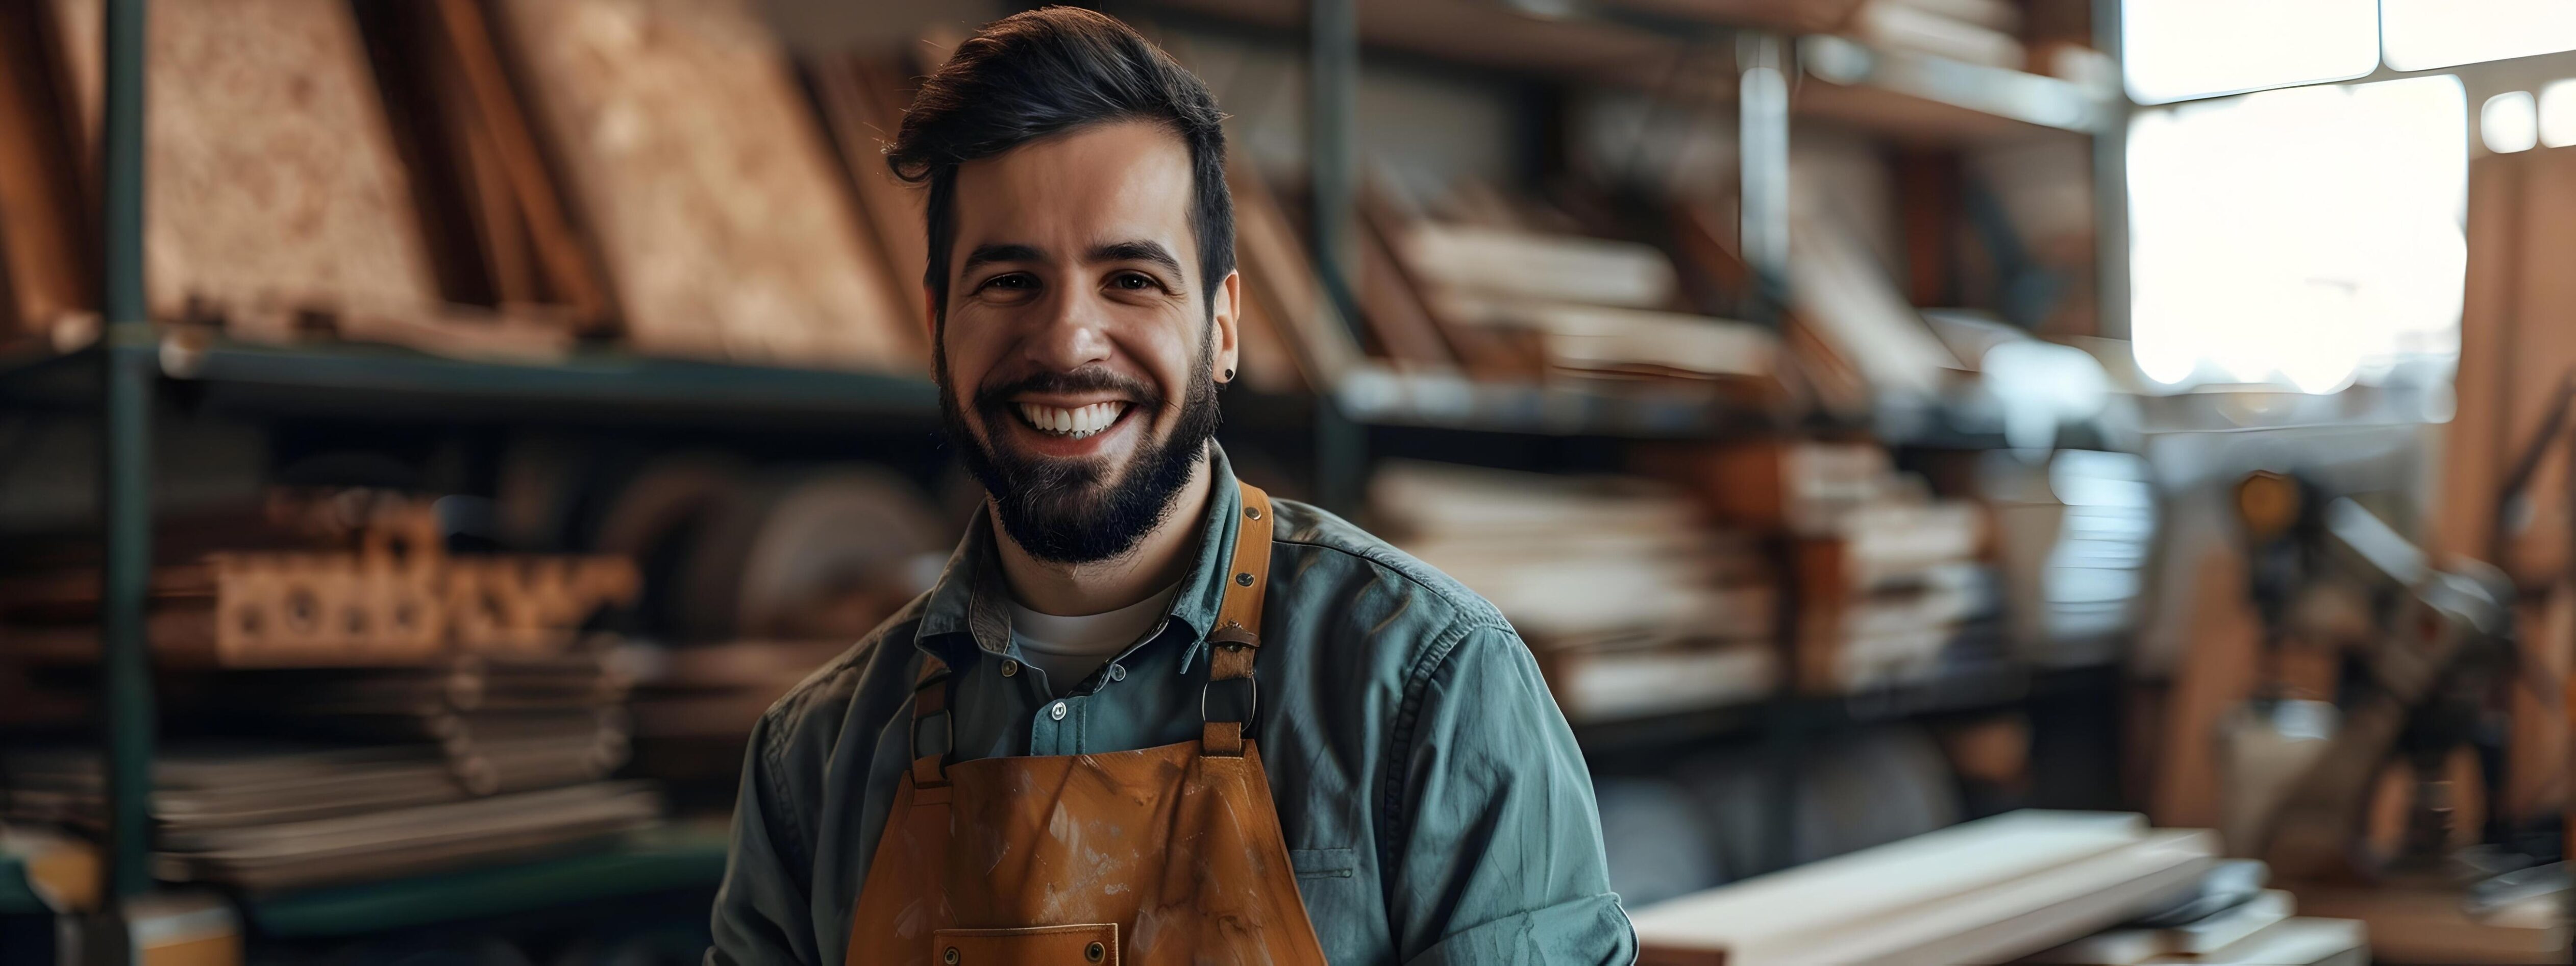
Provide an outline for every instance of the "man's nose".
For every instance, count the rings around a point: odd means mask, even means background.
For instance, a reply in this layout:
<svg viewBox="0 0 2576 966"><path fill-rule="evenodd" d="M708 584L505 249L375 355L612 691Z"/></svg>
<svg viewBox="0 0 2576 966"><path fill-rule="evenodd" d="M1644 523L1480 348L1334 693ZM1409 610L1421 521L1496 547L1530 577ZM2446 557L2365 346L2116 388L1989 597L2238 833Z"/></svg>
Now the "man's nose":
<svg viewBox="0 0 2576 966"><path fill-rule="evenodd" d="M1040 329L1028 343L1027 351L1034 361L1054 371L1067 371L1107 360L1114 351L1106 330L1106 318L1096 294L1079 290L1061 294L1050 300L1050 310Z"/></svg>

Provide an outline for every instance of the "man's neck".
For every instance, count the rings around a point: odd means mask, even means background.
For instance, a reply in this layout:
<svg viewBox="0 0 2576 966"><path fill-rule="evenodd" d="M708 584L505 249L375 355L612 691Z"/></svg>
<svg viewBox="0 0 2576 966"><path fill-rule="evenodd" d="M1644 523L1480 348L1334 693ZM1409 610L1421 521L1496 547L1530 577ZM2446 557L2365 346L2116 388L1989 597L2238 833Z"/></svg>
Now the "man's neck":
<svg viewBox="0 0 2576 966"><path fill-rule="evenodd" d="M1212 495L1211 461L1202 457L1177 495L1168 513L1129 553L1107 560L1077 565L1038 560L1018 545L996 519L993 526L1003 571L1010 590L1021 606L1047 614L1071 616L1098 614L1134 604L1183 579L1192 564L1207 504ZM994 513L988 501L986 513Z"/></svg>

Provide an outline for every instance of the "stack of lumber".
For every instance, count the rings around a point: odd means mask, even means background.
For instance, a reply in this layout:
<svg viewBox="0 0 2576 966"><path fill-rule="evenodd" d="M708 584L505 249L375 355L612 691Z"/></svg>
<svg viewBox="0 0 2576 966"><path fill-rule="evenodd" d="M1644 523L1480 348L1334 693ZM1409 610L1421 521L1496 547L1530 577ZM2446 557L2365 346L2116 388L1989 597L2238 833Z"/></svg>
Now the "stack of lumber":
<svg viewBox="0 0 2576 966"><path fill-rule="evenodd" d="M659 792L607 779L629 756L628 678L581 629L606 606L633 602L638 575L624 558L450 553L435 503L376 491L277 491L267 506L242 514L168 521L145 612L162 717L178 740L160 750L151 802L162 877L272 890L430 871L594 845L660 820ZM0 660L31 681L95 678L99 574L72 549L31 541L20 564L37 570L0 581ZM28 740L0 755L0 798L9 817L95 827L104 821L103 785L95 746Z"/></svg>
<svg viewBox="0 0 2576 966"><path fill-rule="evenodd" d="M634 726L633 761L628 773L662 782L680 805L722 809L732 802L750 735L763 713L798 683L849 649L855 637L833 640L799 641L741 640L694 646L630 644L620 648L619 661L635 681L628 705Z"/></svg>
<svg viewBox="0 0 2576 966"><path fill-rule="evenodd" d="M1778 373L1789 396L1799 404L1848 421L1867 418L1885 404L1917 404L1939 398L1965 369L1908 301L1889 272L1845 226L1803 204L1793 204L1787 302L1781 317ZM1674 250L1693 289L1702 293L1702 300L1743 301L1759 284L1737 248L1734 214L1718 202L1685 199L1672 208L1669 227ZM1676 195L1690 196L1676 184Z"/></svg>
<svg viewBox="0 0 2576 966"><path fill-rule="evenodd" d="M390 6L331 0L175 0L154 6L147 36L146 247L149 313L160 321L218 324L237 337L289 342L321 336L392 342L459 356L558 357L579 338L618 337L642 353L770 364L920 371L926 362L916 288L854 192L784 54L748 0L439 0ZM45 0L0 11L0 286L12 330L61 334L63 321L94 317L95 177L102 86L101 0ZM892 201L871 196L881 227L900 221Z"/></svg>
<svg viewBox="0 0 2576 966"><path fill-rule="evenodd" d="M1796 620L1790 651L1795 685L1810 693L1835 693L1926 678L1937 673L1959 642L1976 639L1998 616L2000 597L1992 567L1983 562L1986 526L1982 509L1971 502L1930 498L1919 478L1895 473L1876 444L1785 440L1754 440L1659 454L1656 461L1689 485L1721 522L1784 538L1789 546Z"/></svg>
<svg viewBox="0 0 2576 966"><path fill-rule="evenodd" d="M1687 495L1639 478L1576 478L1401 461L1384 464L1370 484L1370 507L1376 521L1404 549L1496 603L1538 655L1561 707L1575 721L1597 721L1724 704L1768 693L1776 683L1777 584L1767 557L1752 536L1711 526Z"/></svg>
<svg viewBox="0 0 2576 966"><path fill-rule="evenodd" d="M2215 833L2199 830L2153 830L2135 815L2024 811L1969 823L1653 905L1632 913L1644 966L1733 966L1998 962L2066 943L2194 895L2218 851Z"/></svg>
<svg viewBox="0 0 2576 966"><path fill-rule="evenodd" d="M2295 899L2286 891L2268 890L2252 900L2189 922L2166 926L2129 926L2107 931L2014 961L2035 966L2161 966L2200 963L2204 966L2362 966L2370 961L2366 926L2357 920L2293 916Z"/></svg>
<svg viewBox="0 0 2576 966"><path fill-rule="evenodd" d="M256 543L286 543L287 549L209 550L154 568L147 598L146 627L159 664L176 668L404 667L430 665L459 654L528 659L566 653L576 643L578 629L603 608L633 602L639 590L636 568L624 557L520 554L448 554L431 502L352 490L330 497L286 493L270 506ZM0 581L0 657L20 662L86 664L96 658L99 575L93 566L51 566Z"/></svg>
<svg viewBox="0 0 2576 966"><path fill-rule="evenodd" d="M1374 347L1399 369L1462 372L1484 381L1554 380L1604 388L1638 384L1700 392L1746 404L1767 404L1779 396L1776 369L1779 344L1769 330L1685 311L1677 270L1668 255L1649 245L1581 236L1496 214L1477 220L1433 220L1379 196L1364 206L1359 298Z"/></svg>
<svg viewBox="0 0 2576 966"><path fill-rule="evenodd" d="M154 766L156 784L149 807L156 829L156 877L166 880L216 882L258 892L427 873L599 847L617 835L658 824L662 807L657 792L633 782L578 781L482 795L464 786L435 746L191 741L163 749ZM104 787L95 752L87 749L30 747L0 756L0 795L11 820L51 822L95 829L104 824Z"/></svg>

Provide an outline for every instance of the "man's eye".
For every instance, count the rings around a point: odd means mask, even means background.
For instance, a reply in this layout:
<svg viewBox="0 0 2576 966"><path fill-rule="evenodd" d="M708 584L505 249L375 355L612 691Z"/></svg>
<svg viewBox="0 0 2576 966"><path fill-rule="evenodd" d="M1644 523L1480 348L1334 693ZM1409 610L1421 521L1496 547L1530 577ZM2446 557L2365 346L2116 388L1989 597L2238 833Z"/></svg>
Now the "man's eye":
<svg viewBox="0 0 2576 966"><path fill-rule="evenodd" d="M1129 290L1145 290L1159 287L1158 283L1148 277L1135 273L1123 273L1113 279L1113 285L1119 288Z"/></svg>
<svg viewBox="0 0 2576 966"><path fill-rule="evenodd" d="M1024 273L1012 273L987 279L978 287L978 291L989 291L996 290L1008 292L1023 292L1033 290L1036 286L1035 280Z"/></svg>

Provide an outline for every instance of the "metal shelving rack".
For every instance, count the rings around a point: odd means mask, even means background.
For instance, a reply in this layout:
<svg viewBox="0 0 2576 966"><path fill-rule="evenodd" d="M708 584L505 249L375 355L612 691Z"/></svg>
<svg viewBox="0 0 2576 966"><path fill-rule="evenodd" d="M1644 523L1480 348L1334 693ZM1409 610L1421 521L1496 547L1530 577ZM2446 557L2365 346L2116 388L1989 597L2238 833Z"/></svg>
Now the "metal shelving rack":
<svg viewBox="0 0 2576 966"><path fill-rule="evenodd" d="M595 354L544 365L470 362L370 346L282 348L165 332L147 316L144 279L145 0L106 0L102 153L105 214L101 337L94 346L68 354L0 358L0 397L98 409L103 490L102 737L108 752L107 912L112 927L124 903L152 889L149 799L158 719L143 614L153 552L152 419L166 384L276 410L364 399L368 405L435 413L476 412L498 417L542 403L551 417L568 412L632 418L806 419L818 425L864 417L928 422L937 416L935 392L925 380L894 375L791 370ZM1309 415L1320 503L1348 511L1361 499L1372 424L1623 438L1705 438L1741 429L1722 407L1529 394L1456 411L1368 403L1342 390L1314 397ZM2115 336L2125 330L2125 208L2119 164L2126 103L2094 104L2065 83L2029 75L1994 77L1932 65L1867 61L1827 80L1888 96L2094 134L2105 320ZM1343 266L1357 180L1356 105L1362 38L1358 0L1313 0L1305 5L1315 230L1311 238L1322 293L1347 309L1353 302ZM1749 151L1741 164L1748 241L1763 293L1776 301L1784 289L1790 82L1820 50L1783 34L1709 26L1707 38L1733 38L1739 53L1739 100ZM307 895L248 907L251 922L280 933L329 933L329 921L361 908L373 922L411 924L498 910L489 900L509 870ZM722 843L671 841L640 854L519 867L540 872L545 889L509 893L528 902L582 891L574 882L712 882ZM2115 52L2117 0L2096 0L2097 32ZM1789 701L1774 709L1802 721L1870 717L1817 712L1813 701ZM125 962L123 949L97 949L102 962ZM1790 743L1816 727L1778 728Z"/></svg>

